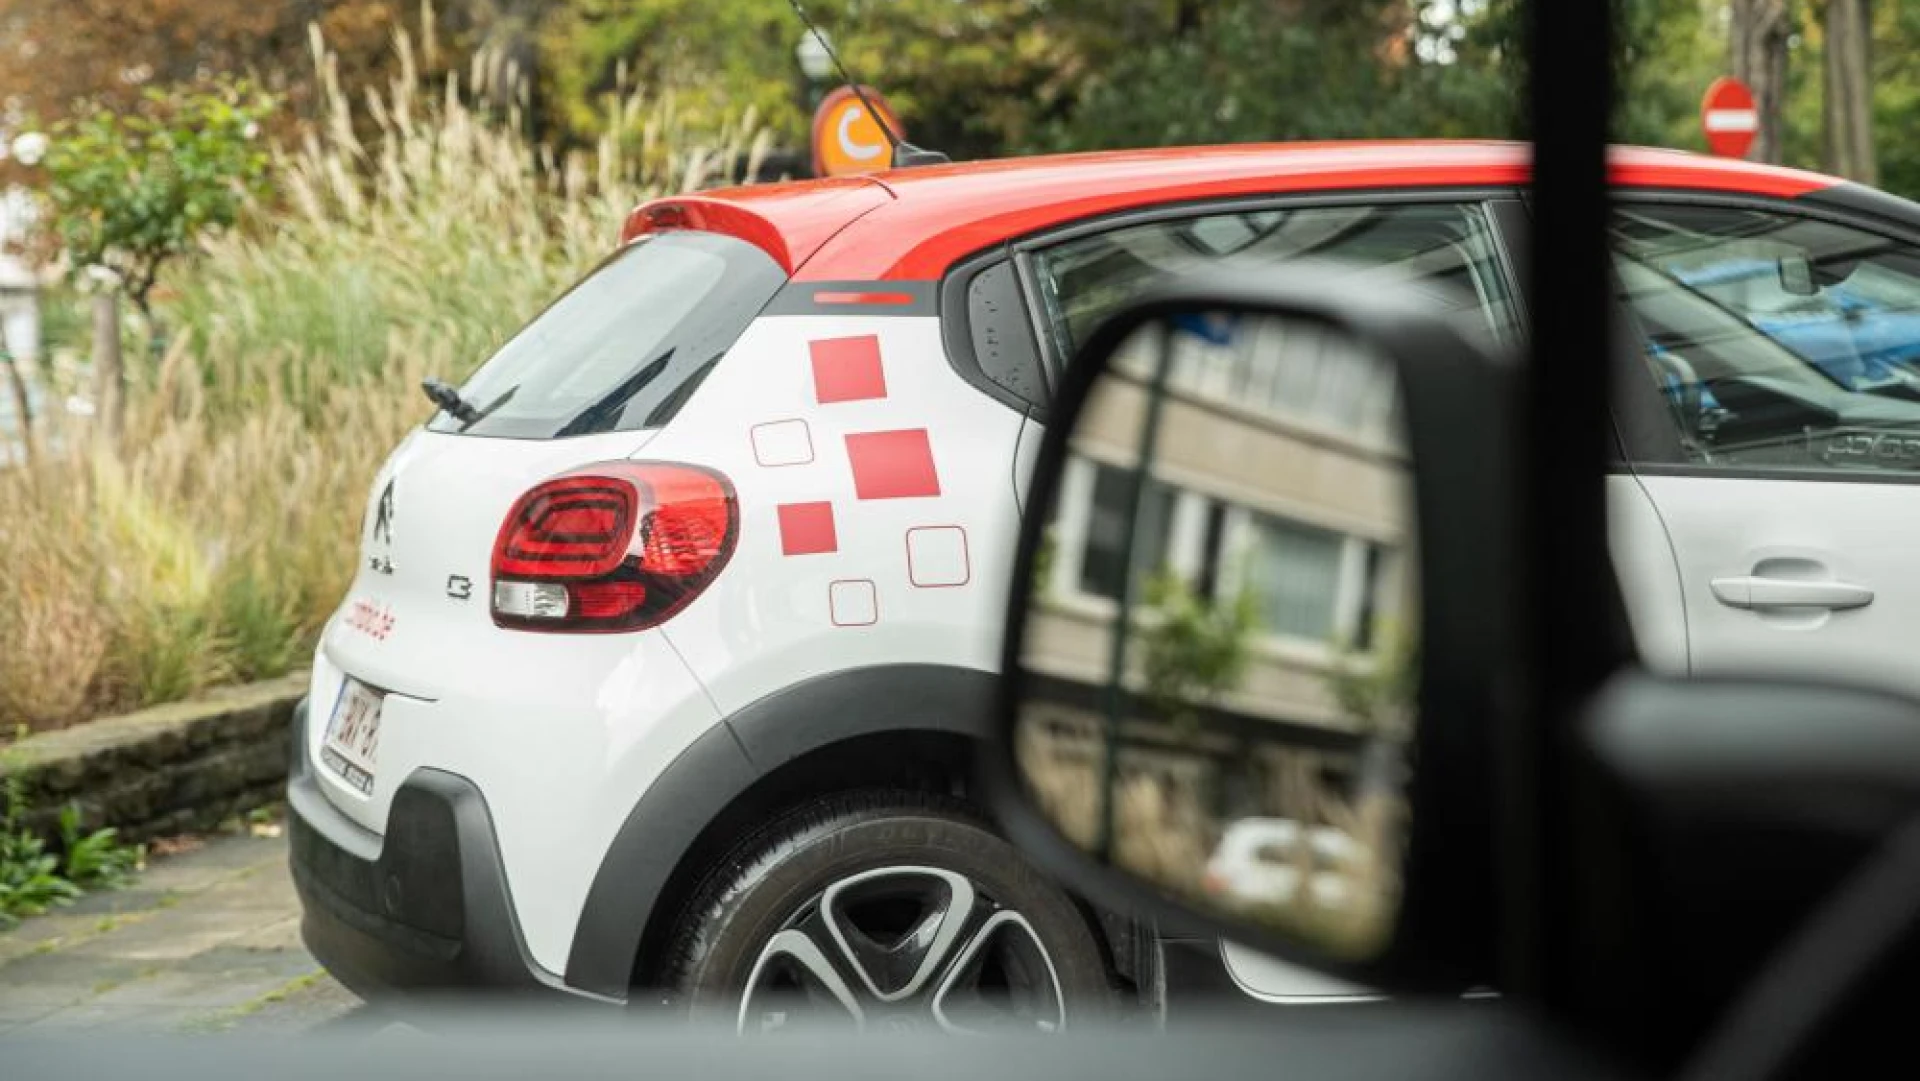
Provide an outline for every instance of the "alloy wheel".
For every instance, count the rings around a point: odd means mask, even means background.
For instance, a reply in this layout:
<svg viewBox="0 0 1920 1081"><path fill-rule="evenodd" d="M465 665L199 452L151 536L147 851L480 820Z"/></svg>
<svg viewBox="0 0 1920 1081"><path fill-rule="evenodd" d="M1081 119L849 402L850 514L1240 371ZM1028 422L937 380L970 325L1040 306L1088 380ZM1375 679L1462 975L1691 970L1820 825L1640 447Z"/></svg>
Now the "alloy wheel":
<svg viewBox="0 0 1920 1081"><path fill-rule="evenodd" d="M964 875L927 866L888 866L841 878L803 905L769 939L751 968L737 1018L741 1032L769 1032L800 1024L849 1026L862 1030L920 1030L965 1033L1020 1031L1056 1032L1066 1025L1066 1004L1054 963L1030 922L1018 911L1002 904Z"/></svg>

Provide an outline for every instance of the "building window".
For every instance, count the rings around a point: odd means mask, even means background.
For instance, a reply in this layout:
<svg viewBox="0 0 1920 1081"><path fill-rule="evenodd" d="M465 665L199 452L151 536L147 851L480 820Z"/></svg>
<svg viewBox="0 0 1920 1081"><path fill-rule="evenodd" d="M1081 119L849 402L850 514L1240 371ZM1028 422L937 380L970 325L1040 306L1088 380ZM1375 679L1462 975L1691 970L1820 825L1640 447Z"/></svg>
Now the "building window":
<svg viewBox="0 0 1920 1081"><path fill-rule="evenodd" d="M1346 539L1338 534L1262 514L1252 517L1245 583L1255 597L1262 628L1273 635L1318 641L1333 641L1339 625L1342 564Z"/></svg>
<svg viewBox="0 0 1920 1081"><path fill-rule="evenodd" d="M1082 593L1119 600L1126 572L1126 540L1136 533L1130 507L1132 471L1096 464L1078 583ZM1135 545L1141 550L1135 555L1151 573L1166 563L1174 494L1165 484L1149 479L1142 497L1141 521Z"/></svg>

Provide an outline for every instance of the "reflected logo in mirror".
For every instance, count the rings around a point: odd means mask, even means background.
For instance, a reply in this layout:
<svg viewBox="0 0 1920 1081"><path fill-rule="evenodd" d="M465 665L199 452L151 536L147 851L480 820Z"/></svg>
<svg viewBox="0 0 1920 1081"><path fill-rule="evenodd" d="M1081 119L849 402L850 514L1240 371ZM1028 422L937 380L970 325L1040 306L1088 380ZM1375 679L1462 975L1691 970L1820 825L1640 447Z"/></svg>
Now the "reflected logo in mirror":
<svg viewBox="0 0 1920 1081"><path fill-rule="evenodd" d="M1068 436L1073 454L1058 484L1023 635L1016 758L1029 794L1065 837L1098 859L1198 910L1260 924L1340 956L1363 960L1383 947L1398 910L1418 648L1411 474L1403 435L1401 391L1391 363L1328 326L1264 315L1192 311L1145 325L1114 354Z"/></svg>

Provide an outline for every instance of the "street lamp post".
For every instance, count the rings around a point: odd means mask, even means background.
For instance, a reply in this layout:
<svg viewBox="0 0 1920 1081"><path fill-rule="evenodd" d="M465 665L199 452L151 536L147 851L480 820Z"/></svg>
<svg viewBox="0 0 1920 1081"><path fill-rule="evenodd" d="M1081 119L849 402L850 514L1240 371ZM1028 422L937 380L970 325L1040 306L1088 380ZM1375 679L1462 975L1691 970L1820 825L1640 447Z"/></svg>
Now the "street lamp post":
<svg viewBox="0 0 1920 1081"><path fill-rule="evenodd" d="M795 49L796 60L807 83L809 110L817 108L824 95L824 88L833 72L834 66L827 42L817 31L808 31L802 36Z"/></svg>

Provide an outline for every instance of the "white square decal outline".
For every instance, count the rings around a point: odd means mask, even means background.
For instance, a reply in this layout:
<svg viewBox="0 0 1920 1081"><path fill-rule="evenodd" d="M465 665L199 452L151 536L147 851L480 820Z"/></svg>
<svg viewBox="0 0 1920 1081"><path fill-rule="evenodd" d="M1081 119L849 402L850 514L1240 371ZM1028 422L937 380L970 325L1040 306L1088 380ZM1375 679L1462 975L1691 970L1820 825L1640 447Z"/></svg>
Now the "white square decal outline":
<svg viewBox="0 0 1920 1081"><path fill-rule="evenodd" d="M877 585L870 579L842 579L829 581L829 613L832 624L837 627L857 627L872 626L878 622ZM846 598L846 619L842 619L842 597ZM864 587L864 597L856 602L855 596L863 591L857 587ZM864 620L852 618L862 614L866 616Z"/></svg>
<svg viewBox="0 0 1920 1081"><path fill-rule="evenodd" d="M789 418L752 425L750 429L750 437L756 462L759 466L773 468L810 464L816 459L808 422L802 418Z"/></svg>
<svg viewBox="0 0 1920 1081"><path fill-rule="evenodd" d="M910 583L917 588L953 588L969 584L971 577L970 557L965 529L959 525L915 526L907 530L905 539Z"/></svg>

